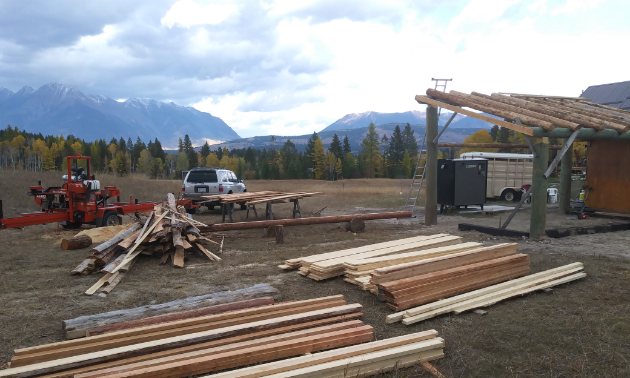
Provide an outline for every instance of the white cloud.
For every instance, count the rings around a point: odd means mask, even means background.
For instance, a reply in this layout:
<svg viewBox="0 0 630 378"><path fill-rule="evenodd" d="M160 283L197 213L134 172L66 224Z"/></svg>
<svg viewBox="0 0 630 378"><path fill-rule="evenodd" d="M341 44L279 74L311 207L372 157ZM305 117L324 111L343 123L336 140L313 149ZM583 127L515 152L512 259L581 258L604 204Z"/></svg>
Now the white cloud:
<svg viewBox="0 0 630 378"><path fill-rule="evenodd" d="M175 25L188 28L197 25L214 25L219 24L237 11L237 6L230 1L221 1L213 2L203 5L191 0L179 0L173 5L161 20L161 23L171 28Z"/></svg>
<svg viewBox="0 0 630 378"><path fill-rule="evenodd" d="M565 4L559 7L554 9L551 13L552 15L567 14L574 14L580 12L585 12L596 8L606 0L566 0Z"/></svg>

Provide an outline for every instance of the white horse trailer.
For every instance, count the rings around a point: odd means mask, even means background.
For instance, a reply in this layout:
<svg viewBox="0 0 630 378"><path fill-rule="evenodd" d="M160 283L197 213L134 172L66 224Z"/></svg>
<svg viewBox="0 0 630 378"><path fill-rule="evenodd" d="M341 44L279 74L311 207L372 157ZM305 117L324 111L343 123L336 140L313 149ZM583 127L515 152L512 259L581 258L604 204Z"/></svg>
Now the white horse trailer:
<svg viewBox="0 0 630 378"><path fill-rule="evenodd" d="M488 198L499 197L503 200L510 201L514 201L518 199L521 189L525 185L531 185L533 168L533 154L527 154L501 153L481 152L469 152L461 154L460 158L464 159L483 158L488 160L487 173L487 184L486 195Z"/></svg>

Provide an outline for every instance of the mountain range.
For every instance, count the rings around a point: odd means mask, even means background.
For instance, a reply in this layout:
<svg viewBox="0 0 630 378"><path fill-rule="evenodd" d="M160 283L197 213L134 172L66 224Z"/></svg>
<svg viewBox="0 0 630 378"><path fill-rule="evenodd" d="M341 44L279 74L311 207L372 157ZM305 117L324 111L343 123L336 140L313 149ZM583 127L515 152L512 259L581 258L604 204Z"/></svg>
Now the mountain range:
<svg viewBox="0 0 630 378"><path fill-rule="evenodd" d="M178 138L188 134L194 145L200 146L207 141L215 148L225 147L229 149L248 147L262 148L279 147L288 139L292 139L299 151L304 149L310 135L288 136L275 136L276 142L271 142L271 135L242 138L220 118L188 106L181 106L171 102L162 102L151 99L130 98L125 101L118 101L104 96L86 94L74 88L56 83L49 83L36 90L27 86L14 93L6 88L0 88L0 125L11 125L30 132L46 135L71 135L90 141L101 139L139 137L146 142L157 137L165 147L176 147ZM424 134L425 111L413 111L394 113L369 112L347 114L318 133L327 147L335 133L342 138L347 134L353 151L358 151L369 124L374 123L380 136L384 134L390 137L396 125L411 124L419 141ZM480 128L490 129L492 124L458 114L440 140L447 142L461 142L464 138ZM453 113L443 112L438 122L443 125Z"/></svg>
<svg viewBox="0 0 630 378"><path fill-rule="evenodd" d="M138 136L143 140L158 138L164 146L176 146L178 138L188 134L194 144L202 144L208 139L210 143L241 138L238 134L219 118L193 108L149 99L130 98L122 102L103 96L85 94L77 89L54 83L50 83L35 90L30 87L24 87L15 93L5 88L0 88L0 125L11 125L27 131L47 135L72 135L90 141L97 139L126 138L131 137L134 141Z"/></svg>

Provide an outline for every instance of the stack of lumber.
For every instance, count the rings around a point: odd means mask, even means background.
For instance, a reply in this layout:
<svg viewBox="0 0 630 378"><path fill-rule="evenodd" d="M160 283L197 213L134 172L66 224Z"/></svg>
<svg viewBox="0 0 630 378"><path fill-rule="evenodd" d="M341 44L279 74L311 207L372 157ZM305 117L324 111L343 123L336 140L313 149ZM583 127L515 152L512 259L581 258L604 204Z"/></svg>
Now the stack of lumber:
<svg viewBox="0 0 630 378"><path fill-rule="evenodd" d="M397 311L402 310L487 286L500 282L528 274L530 270L530 263L528 255L522 254L516 254L490 260L420 275L400 280L383 283L378 285L379 297L386 302L387 306Z"/></svg>
<svg viewBox="0 0 630 378"><path fill-rule="evenodd" d="M298 192L294 193L271 191L262 191L258 192L250 192L226 194L214 195L202 195L198 197L203 201L199 203L212 202L217 202L221 204L240 203L244 203L251 205L268 202L280 203L295 199L299 199L312 196L321 193L319 192Z"/></svg>
<svg viewBox="0 0 630 378"><path fill-rule="evenodd" d="M0 377L31 377L44 375L50 377L185 377L247 366L336 348L340 348L373 341L373 328L360 322L362 306L358 304L347 304L342 295L299 301L287 302L195 316L173 316L161 322L109 331L92 336L16 350L9 369L0 371ZM443 342L432 334L388 343L389 347L434 340L407 351L405 355L428 359L441 357ZM384 344L379 346L360 350L372 352L382 349ZM350 351L340 356L348 357L357 352ZM397 357L392 353L390 360Z"/></svg>
<svg viewBox="0 0 630 378"><path fill-rule="evenodd" d="M67 339L72 339L105 333L109 330L119 330L168 321L168 319L177 320L189 317L192 313L196 316L265 305L273 304L273 297L279 295L278 290L268 284L257 284L253 286L232 291L226 291L181 299L165 303L144 306L128 309L118 310L92 315L86 315L62 321L62 329Z"/></svg>
<svg viewBox="0 0 630 378"><path fill-rule="evenodd" d="M150 256L154 255L161 256L160 264L166 264L170 259L175 267L184 268L184 257L186 251L197 251L212 261L221 261L219 257L207 249L203 244L208 243L218 246L221 254L223 242L214 241L208 237L201 234L199 228L207 225L189 218L183 207L176 208L174 194L168 193L168 202L156 205L143 224L138 223L120 232L107 241L90 250L90 255L70 273L77 275L84 275L94 272L106 273L101 279L86 291L86 295L92 295L98 290L104 293L109 293L122 279L140 254Z"/></svg>
<svg viewBox="0 0 630 378"><path fill-rule="evenodd" d="M444 339L436 337L437 333L435 329L406 335L337 349L283 360L216 374L204 376L210 378L249 378L266 377L270 378L291 377L333 377L338 378L365 376L373 375L399 368L403 368L443 357Z"/></svg>
<svg viewBox="0 0 630 378"><path fill-rule="evenodd" d="M406 251L411 251L415 252L442 247L456 245L461 243L460 237L443 234L437 234L435 235L414 237L392 242L382 243L355 248L321 254L285 261L285 265L278 266L283 269L292 269L299 267L298 273L315 280L321 280L341 276L345 273L345 262L367 259L388 255L399 254Z"/></svg>
<svg viewBox="0 0 630 378"><path fill-rule="evenodd" d="M461 252L476 249L482 246L481 243L471 242L453 245L403 253L370 258L351 260L344 263L345 273L346 277L344 281L359 285L365 290L375 291L377 288L369 283L371 275L375 269L407 263L421 261L442 256L447 256Z"/></svg>
<svg viewBox="0 0 630 378"><path fill-rule="evenodd" d="M407 325L422 321L439 315L452 312L456 314L477 308L489 306L506 299L563 284L585 277L582 263L577 262L538 273L529 275L523 277L444 299L400 312L387 316L386 323L392 323L400 321Z"/></svg>

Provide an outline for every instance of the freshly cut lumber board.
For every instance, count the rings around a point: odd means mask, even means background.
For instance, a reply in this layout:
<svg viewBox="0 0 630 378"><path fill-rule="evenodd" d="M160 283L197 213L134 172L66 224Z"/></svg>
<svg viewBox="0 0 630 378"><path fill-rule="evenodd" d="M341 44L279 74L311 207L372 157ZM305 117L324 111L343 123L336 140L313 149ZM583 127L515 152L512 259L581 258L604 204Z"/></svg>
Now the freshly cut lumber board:
<svg viewBox="0 0 630 378"><path fill-rule="evenodd" d="M278 378L301 377L305 378L334 377L348 377L363 376L361 372L368 373L373 373L383 369L392 368L396 363L396 361L408 356L407 362L413 361L418 362L425 360L432 360L443 357L444 340L441 337L414 343L343 359L285 372L266 376L266 378ZM418 360L419 355L424 353L426 353ZM368 365L370 368L365 369Z"/></svg>
<svg viewBox="0 0 630 378"><path fill-rule="evenodd" d="M403 279L429 273L444 269L451 268L516 254L518 243L506 243L498 245L476 249L422 260L413 262L399 264L392 266L375 269L371 275L370 283L377 284Z"/></svg>
<svg viewBox="0 0 630 378"><path fill-rule="evenodd" d="M343 322L356 322L356 319L361 317L363 313L353 313L353 314L321 319L309 322L299 323L294 325L272 329L264 331L244 334L239 336L224 338L208 342L195 344L184 347L169 349L159 352L141 355L134 357L80 368L47 375L44 378L72 378L76 374L115 367L138 362L176 355L193 351L205 349L264 337L281 334L298 330Z"/></svg>
<svg viewBox="0 0 630 378"><path fill-rule="evenodd" d="M112 238L117 234L122 231L134 225L135 224L129 224L125 225L121 225L102 227L97 227L84 230L76 234L74 237L85 235L89 236L92 240L93 243L101 243L106 241Z"/></svg>
<svg viewBox="0 0 630 378"><path fill-rule="evenodd" d="M277 335L259 339L226 345L158 359L75 375L75 378L120 377L183 377L267 361L330 348L336 346L345 346L372 340L373 336L373 327L357 322L355 324L343 323Z"/></svg>
<svg viewBox="0 0 630 378"><path fill-rule="evenodd" d="M460 312L470 309L481 307L485 303L496 302L514 296L564 283L563 278L576 277L583 268L582 263L575 263L561 267L523 277L460 295L441 300L394 314L390 315L386 318L386 323L391 323L402 320L404 324L411 324L459 309ZM580 276L566 281L566 282L584 277Z"/></svg>
<svg viewBox="0 0 630 378"><path fill-rule="evenodd" d="M273 305L274 301L273 297L262 297L248 300L229 303L191 310L178 312L133 320L125 322L121 322L103 326L94 327L87 330L87 336L94 336L118 331L174 321L203 316L212 315L239 310L259 307Z"/></svg>
<svg viewBox="0 0 630 378"><path fill-rule="evenodd" d="M297 268L304 263L311 263L360 253L374 251L380 249L388 248L431 239L439 237L447 236L447 234L434 234L436 235L419 236L379 243L343 250L336 251L287 260L285 262L289 267Z"/></svg>
<svg viewBox="0 0 630 378"><path fill-rule="evenodd" d="M205 307L263 297L280 295L278 290L268 284L258 284L253 286L233 291L225 291L201 296L191 297L160 304L143 306L130 309L112 311L99 314L82 316L72 319L62 321L62 328L64 331L67 339L72 339L86 336L87 329L99 326L159 315Z"/></svg>
<svg viewBox="0 0 630 378"><path fill-rule="evenodd" d="M191 334L142 343L64 358L0 371L0 377L31 377L114 360L138 355L210 341L222 338L236 336L255 331L259 331L281 327L299 323L360 312L362 307L359 303L332 308L276 318L229 327Z"/></svg>
<svg viewBox="0 0 630 378"><path fill-rule="evenodd" d="M318 353L316 354L297 357L285 360L273 362L261 365L253 366L227 372L213 374L212 377L221 378L256 378L293 370L360 355L426 340L433 339L437 336L437 331L433 330L420 332L411 334L367 343Z"/></svg>
<svg viewBox="0 0 630 378"><path fill-rule="evenodd" d="M290 302L280 305L246 310L182 320L127 330L76 340L67 341L40 346L37 350L32 349L27 353L19 352L12 360L12 366L16 367L67 357L78 354L94 352L172 337L202 332L214 329L218 329L236 325L281 317L338 306L345 305L345 300L327 297L333 300L315 300L296 302ZM251 314L248 316L238 316L239 313Z"/></svg>

